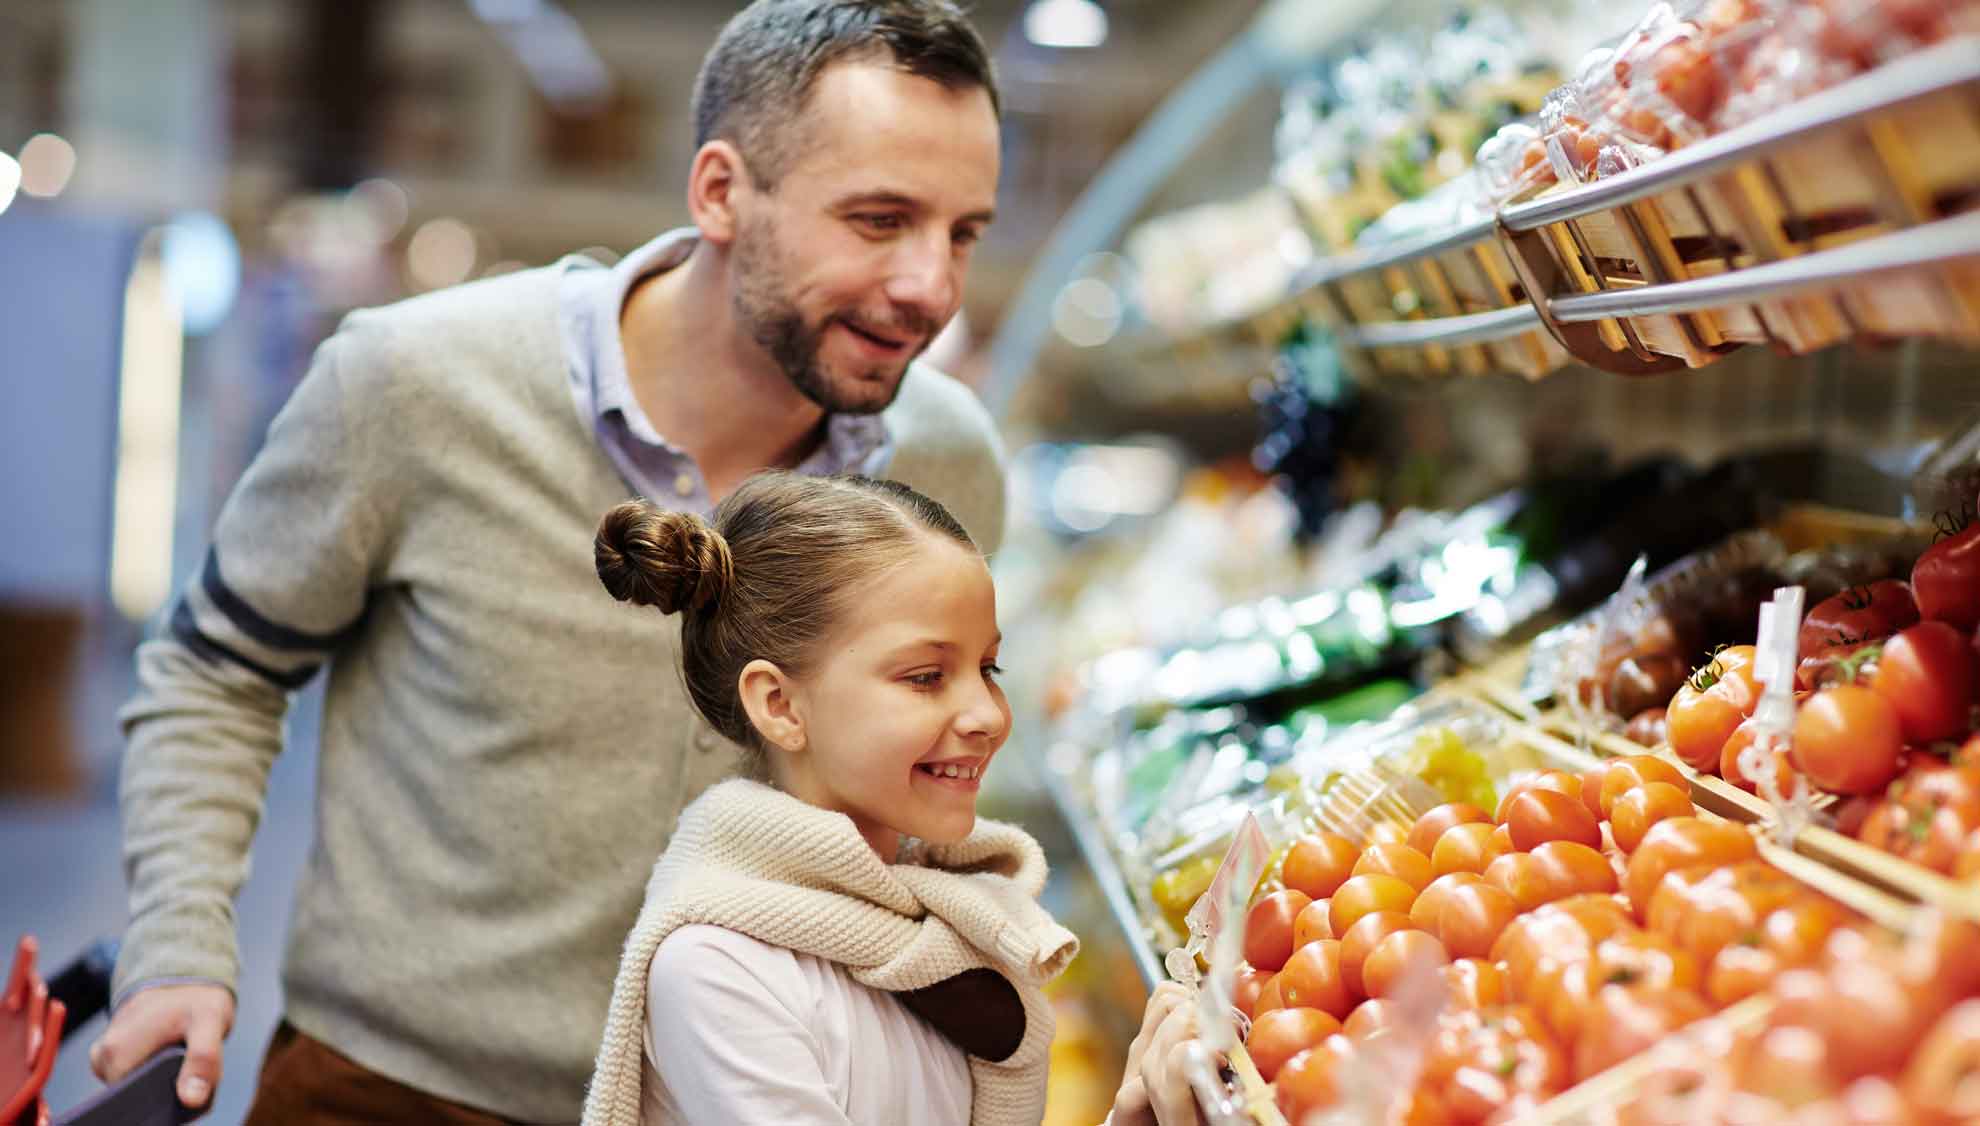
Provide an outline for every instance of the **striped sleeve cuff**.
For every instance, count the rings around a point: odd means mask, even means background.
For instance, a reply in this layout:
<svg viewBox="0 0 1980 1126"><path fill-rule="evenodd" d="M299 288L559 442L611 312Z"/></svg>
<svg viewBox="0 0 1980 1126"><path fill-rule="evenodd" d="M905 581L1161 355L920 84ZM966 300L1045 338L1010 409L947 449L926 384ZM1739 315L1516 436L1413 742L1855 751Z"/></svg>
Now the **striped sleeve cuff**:
<svg viewBox="0 0 1980 1126"><path fill-rule="evenodd" d="M226 583L220 569L217 553L209 550L199 580L188 585L171 616L169 628L173 636L206 661L240 666L286 690L299 689L314 675L321 663L353 636L363 617L332 633L312 633L275 621L261 614Z"/></svg>

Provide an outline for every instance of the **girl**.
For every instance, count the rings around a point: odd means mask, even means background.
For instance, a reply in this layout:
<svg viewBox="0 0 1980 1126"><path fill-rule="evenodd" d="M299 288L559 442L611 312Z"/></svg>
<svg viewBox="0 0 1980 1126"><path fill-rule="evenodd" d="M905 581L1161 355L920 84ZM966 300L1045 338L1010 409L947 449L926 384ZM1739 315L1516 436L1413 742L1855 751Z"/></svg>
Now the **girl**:
<svg viewBox="0 0 1980 1126"><path fill-rule="evenodd" d="M626 945L584 1114L585 1126L733 1123L1037 1124L1042 1116L1053 1019L1039 987L1071 960L1078 942L1034 902L1046 872L1042 851L1021 829L975 818L980 779L1006 739L1012 714L996 679L1000 637L988 567L966 532L941 505L894 481L768 473L749 479L716 510L714 528L696 516L630 501L605 516L594 547L599 578L616 598L682 616L682 668L691 698L704 719L743 750L746 777L712 787L684 812ZM1179 989L1164 987L1150 1001L1110 1123L1195 1122L1196 1113L1175 1067L1193 1027Z"/></svg>

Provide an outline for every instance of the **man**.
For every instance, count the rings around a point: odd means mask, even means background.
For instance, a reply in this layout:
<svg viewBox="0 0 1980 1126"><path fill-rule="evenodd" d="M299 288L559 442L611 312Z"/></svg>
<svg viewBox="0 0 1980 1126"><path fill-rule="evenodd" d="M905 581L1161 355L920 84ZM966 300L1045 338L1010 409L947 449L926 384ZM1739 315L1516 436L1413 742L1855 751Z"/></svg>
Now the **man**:
<svg viewBox="0 0 1980 1126"><path fill-rule="evenodd" d="M289 695L327 662L315 844L297 894L284 972L286 1012L264 1065L250 1123L562 1121L578 1118L620 947L680 808L733 767L732 750L692 715L676 670L676 644L598 589L590 554L599 515L633 493L701 512L762 467L894 476L945 502L986 547L1002 536L1003 475L991 422L967 390L913 360L957 310L972 247L991 220L999 165L998 99L984 44L948 0L758 0L726 26L697 77L689 229L664 235L609 270L576 259L355 314L326 342L218 521L212 550L159 637L140 648L122 792L132 918L117 973L115 1017L91 1059L112 1080L168 1042L188 1042L178 1093L199 1106L218 1083L237 970L233 912Z"/></svg>

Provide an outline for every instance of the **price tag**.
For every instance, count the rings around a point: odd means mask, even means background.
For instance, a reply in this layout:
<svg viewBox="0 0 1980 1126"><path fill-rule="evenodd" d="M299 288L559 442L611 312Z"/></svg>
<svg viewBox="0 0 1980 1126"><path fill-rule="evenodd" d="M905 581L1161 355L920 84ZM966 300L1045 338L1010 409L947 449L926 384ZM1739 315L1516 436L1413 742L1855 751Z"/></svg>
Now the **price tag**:
<svg viewBox="0 0 1980 1126"><path fill-rule="evenodd" d="M1800 830L1813 820L1812 792L1803 778L1796 773L1789 792L1783 794L1776 782L1776 757L1791 741L1795 715L1794 687L1798 656L1798 639L1806 593L1799 586L1776 589L1773 598L1760 609L1754 670L1755 678L1764 688L1752 718L1756 738L1739 754L1738 768L1755 783L1756 792L1774 809L1771 829L1780 842L1791 847Z"/></svg>

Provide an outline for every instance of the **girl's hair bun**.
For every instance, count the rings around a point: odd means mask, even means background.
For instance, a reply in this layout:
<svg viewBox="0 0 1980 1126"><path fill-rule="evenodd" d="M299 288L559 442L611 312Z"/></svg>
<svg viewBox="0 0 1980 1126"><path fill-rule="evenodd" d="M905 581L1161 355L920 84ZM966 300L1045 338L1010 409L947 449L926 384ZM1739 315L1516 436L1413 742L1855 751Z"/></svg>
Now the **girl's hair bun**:
<svg viewBox="0 0 1980 1126"><path fill-rule="evenodd" d="M733 580L734 564L725 537L696 514L662 510L642 499L618 504L602 520L594 544L595 566L602 584L618 600L657 607L664 613L695 613L715 608Z"/></svg>

